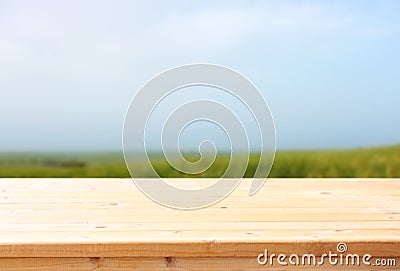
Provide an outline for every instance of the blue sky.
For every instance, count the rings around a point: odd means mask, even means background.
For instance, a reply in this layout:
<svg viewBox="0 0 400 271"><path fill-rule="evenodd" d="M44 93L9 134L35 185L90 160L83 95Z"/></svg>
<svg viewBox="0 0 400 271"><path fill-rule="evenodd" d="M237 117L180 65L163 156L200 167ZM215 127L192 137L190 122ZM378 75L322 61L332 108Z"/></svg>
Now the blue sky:
<svg viewBox="0 0 400 271"><path fill-rule="evenodd" d="M122 125L128 105L139 88L155 75L172 67L190 63L213 63L229 67L243 74L257 86L269 104L276 123L278 149L338 148L359 147L400 143L400 17L400 1L217 1L161 1L152 3L129 1L0 1L0 150L39 151L121 150Z"/></svg>

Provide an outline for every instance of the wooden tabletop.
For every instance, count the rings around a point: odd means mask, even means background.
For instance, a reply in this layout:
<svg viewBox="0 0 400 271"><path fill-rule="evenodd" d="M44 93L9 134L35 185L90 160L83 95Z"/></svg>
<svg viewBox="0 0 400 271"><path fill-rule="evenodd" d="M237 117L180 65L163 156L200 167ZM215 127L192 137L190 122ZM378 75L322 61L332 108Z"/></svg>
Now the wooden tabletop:
<svg viewBox="0 0 400 271"><path fill-rule="evenodd" d="M400 179L268 179L263 188L254 196L248 196L250 181L245 179L233 193L222 201L208 208L192 211L182 211L167 208L152 201L142 194L130 179L0 179L0 257L169 257L245 257L254 259L267 248L274 253L314 253L318 255L329 250L336 251L337 243L345 243L350 253L369 253L374 256L400 258ZM185 183L185 187L194 187L213 180L195 179L171 180Z"/></svg>

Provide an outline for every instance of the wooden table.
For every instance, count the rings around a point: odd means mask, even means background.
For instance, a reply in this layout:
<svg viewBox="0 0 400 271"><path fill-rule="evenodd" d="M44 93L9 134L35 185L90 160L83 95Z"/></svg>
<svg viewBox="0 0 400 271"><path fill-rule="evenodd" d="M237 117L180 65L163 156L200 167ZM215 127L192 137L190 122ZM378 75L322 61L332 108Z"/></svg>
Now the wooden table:
<svg viewBox="0 0 400 271"><path fill-rule="evenodd" d="M166 208L151 201L140 192L130 179L0 179L0 270L194 270L400 270L400 179L269 179L261 190L253 197L248 196L250 180L243 180L240 186L226 199L211 207L195 211L181 211ZM326 258L323 266L313 267L313 257L303 255L314 254L317 261L321 261L321 255L330 251L350 260L349 254L358 254L360 258L368 254L372 255L369 266L363 264L347 266L330 264ZM257 256L262 263L266 248L269 255L286 254L286 266L279 264L276 256L265 265L259 265ZM195 186L211 180L181 179L187 186ZM397 266L379 266L373 264L382 263L393 265L395 261ZM348 246L345 252L339 253L337 249L342 249ZM296 265L296 254L301 264ZM310 257L311 265L306 264ZM345 243L338 248L338 243Z"/></svg>

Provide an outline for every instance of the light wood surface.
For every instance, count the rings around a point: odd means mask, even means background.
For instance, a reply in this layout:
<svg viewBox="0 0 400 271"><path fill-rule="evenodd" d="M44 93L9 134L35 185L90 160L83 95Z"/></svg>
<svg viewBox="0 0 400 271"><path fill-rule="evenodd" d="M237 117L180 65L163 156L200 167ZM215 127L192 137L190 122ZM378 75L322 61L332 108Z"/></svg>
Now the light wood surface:
<svg viewBox="0 0 400 271"><path fill-rule="evenodd" d="M371 254L376 258L388 258L397 259L397 269L400 265L400 179L268 179L263 188L255 196L248 196L251 181L244 179L239 187L224 200L208 208L194 211L181 211L167 208L155 203L142 194L130 179L0 179L0 269L15 270L234 270L261 270L267 267L258 265L256 257L266 249L271 253L302 254L312 253L319 256L330 251L337 252L336 245L340 242L345 242L349 250L345 253ZM195 188L215 180L191 179L169 180L179 185ZM274 266L267 270L308 270L312 267L287 266L283 268ZM395 270L394 267L365 267L359 270ZM339 266L327 266L325 270L341 270ZM345 270L358 270L356 266Z"/></svg>
<svg viewBox="0 0 400 271"><path fill-rule="evenodd" d="M261 266L252 258L195 258L191 257L185 258L128 258L130 257L114 258L25 258L22 260L19 258L0 258L0 270L15 271L50 271L55 270L78 271L107 271L167 271L175 270L180 271L223 271L227 270L242 271L258 271L262 270L275 271L282 271L286 270L293 271L308 271L312 270L335 271L353 271L357 270L368 271L380 271L399 270L399 266L369 267L353 266L327 265L323 267L307 266ZM396 258L397 263L400 262L400 258Z"/></svg>

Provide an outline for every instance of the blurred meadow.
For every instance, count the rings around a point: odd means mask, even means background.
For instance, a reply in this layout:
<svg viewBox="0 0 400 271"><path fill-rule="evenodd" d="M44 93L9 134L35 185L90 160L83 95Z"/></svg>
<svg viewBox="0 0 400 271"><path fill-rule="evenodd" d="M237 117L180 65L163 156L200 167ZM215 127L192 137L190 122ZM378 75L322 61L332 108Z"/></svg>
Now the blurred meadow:
<svg viewBox="0 0 400 271"><path fill-rule="evenodd" d="M400 125L396 125L400 115L400 1L261 1L104 1L25 1L2 0L0 6L0 177L130 177L121 150L121 135L124 119L132 100L145 83L158 74L175 67L193 63L209 63L224 66L239 72L256 86L267 102L275 121L278 150L270 177L400 177ZM170 93L161 99L148 120L146 146L150 150L160 150L160 135L167 116L189 101L206 100L220 103L233 112L243 123L252 148L257 146L258 131L250 112L236 96L215 88L188 88ZM219 150L230 150L230 143L223 130L209 123L199 121L185 127L179 147L183 150L196 150L204 139L212 141ZM170 167L156 152L150 162L162 177L217 177L223 174L230 156L219 152L215 163L204 174L184 175ZM258 154L253 152L244 177L251 177L256 167ZM151 176L142 166L135 174L139 177ZM194 152L185 156L191 162L199 158Z"/></svg>
<svg viewBox="0 0 400 271"><path fill-rule="evenodd" d="M382 147L341 150L315 150L293 151L277 151L270 177L323 177L327 178L342 177L400 177L400 145ZM130 177L129 173L125 164L123 154L119 152L53 153L12 153L0 153L0 177L67 177L72 178L89 177L104 178L115 177L120 178ZM183 174L175 170L164 160L159 157L150 161L161 177L218 177L222 175L229 161L229 155L220 154L210 168L203 173L195 175ZM257 154L251 154L245 177L252 177L257 164ZM136 172L137 177L149 177L149 172ZM194 155L188 155L187 160L195 161L199 158ZM225 176L229 177L241 177L239 176Z"/></svg>

